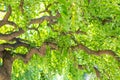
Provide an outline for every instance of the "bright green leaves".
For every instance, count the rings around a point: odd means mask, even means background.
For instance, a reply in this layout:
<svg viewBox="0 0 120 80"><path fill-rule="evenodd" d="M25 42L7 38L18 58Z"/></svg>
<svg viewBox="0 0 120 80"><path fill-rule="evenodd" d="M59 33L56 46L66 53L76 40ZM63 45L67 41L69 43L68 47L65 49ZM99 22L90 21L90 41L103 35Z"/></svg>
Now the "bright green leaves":
<svg viewBox="0 0 120 80"><path fill-rule="evenodd" d="M0 66L2 66L3 61L0 57Z"/></svg>
<svg viewBox="0 0 120 80"><path fill-rule="evenodd" d="M59 6L59 10L62 16L63 15L68 15L67 10L68 12L68 6L62 5Z"/></svg>
<svg viewBox="0 0 120 80"><path fill-rule="evenodd" d="M13 52L21 54L26 54L28 52L27 48L20 46L22 47L17 47Z"/></svg>
<svg viewBox="0 0 120 80"><path fill-rule="evenodd" d="M68 36L61 36L60 38L59 36L58 46L62 47L60 48L66 49L70 47L71 45L71 38Z"/></svg>
<svg viewBox="0 0 120 80"><path fill-rule="evenodd" d="M20 3L20 0L14 1L16 0L4 0L6 1L4 3L0 5L0 9L7 10L7 8L3 9L5 7L10 4L12 8L12 14L8 20L13 21L26 32L19 37L26 40L27 40L28 44L30 44L30 47L41 46L42 43L46 41L56 43L58 47L58 50L53 50L47 49L45 58L39 58L35 55L34 54L33 58L29 64L29 70L25 71L26 67L25 65L24 65L20 62L15 62L13 67L16 74L12 73L16 76L12 79L21 79L20 77L24 77L22 79L34 79L39 80L42 76L43 78L52 76L53 77L49 79L53 79L56 74L59 74L64 76L66 80L74 80L83 79L84 74L81 69L81 71L77 69L77 64L85 65L87 67L85 71L85 73L95 73L95 72L93 68L96 65L102 74L103 80L107 80L109 75L113 79L119 79L119 77L115 76L119 74L118 69L118 65L115 60L111 57L106 55L100 56L99 57L87 54L84 52L79 50L75 52L70 51L70 47L76 44L74 42L71 38L73 36L75 37L77 41L78 41L89 48L93 50L97 50L110 49L118 53L115 54L119 54L120 50L119 42L120 40L120 35L119 37L120 31L119 25L120 19L119 12L120 10L118 2L120 0L91 0L88 2L89 0L57 0L59 1L51 0L34 0L36 1L30 0L24 0L24 6L23 4L24 13L22 13L19 7ZM61 17L57 19L57 23L54 25L48 26L48 22L46 21L41 22L43 23L37 24L32 24L28 26L29 22L33 19L39 18L43 16L48 16L52 15L55 16L58 10L61 16ZM0 32L3 33L9 33L13 31L13 27L6 25L5 26L0 28ZM24 47L18 47L18 48L14 50L14 52L24 54L29 50ZM77 31L80 27L80 31L82 31L86 33L86 35L76 34L75 33L69 34L70 31L73 32ZM46 6L50 4L49 3L52 5L47 9L51 11L51 14L47 12L43 13L40 12L44 11ZM4 15L2 12L0 16L0 19L2 19ZM29 75L33 76L31 78L27 75ZM19 67L21 67L25 68L24 70ZM36 77L35 73L39 75ZM4 43L4 41L0 41L2 43ZM21 70L19 72L17 68ZM17 73L22 73L21 75ZM3 4L5 3L5 6Z"/></svg>
<svg viewBox="0 0 120 80"><path fill-rule="evenodd" d="M14 30L13 26L6 25L0 28L0 33L6 34L7 32L7 34L13 32L13 28Z"/></svg>

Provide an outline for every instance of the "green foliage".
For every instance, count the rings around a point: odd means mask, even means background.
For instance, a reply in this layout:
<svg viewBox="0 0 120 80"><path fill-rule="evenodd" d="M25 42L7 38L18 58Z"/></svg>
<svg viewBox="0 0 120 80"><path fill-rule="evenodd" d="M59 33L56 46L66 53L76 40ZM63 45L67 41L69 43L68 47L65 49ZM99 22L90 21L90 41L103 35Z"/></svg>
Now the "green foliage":
<svg viewBox="0 0 120 80"><path fill-rule="evenodd" d="M46 40L48 40L52 38L56 40L53 41L56 42L60 48L58 49L60 50L50 50L48 46L46 56L42 57L38 56L39 55L34 55L28 64L24 64L21 60L17 60L14 62L12 74L12 80L80 80L84 80L85 76L85 74L92 74L92 77L96 80L98 80L97 79L93 66L97 66L101 73L101 80L109 80L107 79L115 80L119 80L120 78L119 64L113 57L108 55L96 56L87 54L84 52L80 50L76 51L69 50L69 47L74 44L72 40L70 35L61 35L62 31L66 33L70 31L74 32L80 28L80 30L86 32L87 35L79 34L73 34L77 40L90 48L90 49L97 50L109 49L115 51L120 57L120 23L119 25L120 19L120 1L118 0L90 0L90 2L88 2L88 0L38 0L25 0L23 8L24 8L24 15L20 13L19 7L18 9L20 0L3 0L4 4L0 4L0 10L4 8L4 6L11 4L13 11L11 17L10 15L10 20L15 22L22 28L27 32L22 35L19 37L28 41L31 47L37 46L41 46L42 43ZM45 4L50 4L54 3L53 4L49 9L51 10L53 15L56 15L56 10L60 11L61 16L58 20L58 22L56 25L52 25L50 26L56 30L57 30L57 32L53 32L51 28L48 26L46 21L39 25L33 24L29 26L27 25L30 20L34 18L39 18L42 16L48 16L48 14L47 13L41 14L39 13L45 9ZM0 33L7 33L7 34L14 30L12 26L7 25L5 26L0 28ZM23 47L19 47L13 51L24 54L27 52L27 49ZM77 65L79 65L79 64L87 66L88 67L84 70L79 70ZM29 31L28 28L34 28L38 29L38 31L34 30ZM2 17L0 14L0 19L2 19L4 15ZM0 43L4 43L4 41L0 41ZM54 1L59 2L55 4ZM2 63L1 59L0 61L0 65ZM62 78L58 79L58 76ZM5 10L7 10L6 7Z"/></svg>

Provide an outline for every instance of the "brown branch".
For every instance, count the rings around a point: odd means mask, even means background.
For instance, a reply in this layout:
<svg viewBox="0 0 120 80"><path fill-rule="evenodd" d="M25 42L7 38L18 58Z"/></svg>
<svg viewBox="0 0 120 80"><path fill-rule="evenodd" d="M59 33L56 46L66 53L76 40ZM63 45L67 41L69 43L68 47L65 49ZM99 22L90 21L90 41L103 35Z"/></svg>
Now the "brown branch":
<svg viewBox="0 0 120 80"><path fill-rule="evenodd" d="M13 59L11 53L10 55L11 51L8 51L4 50L3 53L3 57L2 58L3 62L2 66L1 66L4 71L6 71L3 73L8 73L6 74L10 76L12 69ZM7 80L6 78L5 80ZM5 69L6 70L4 70L4 69Z"/></svg>
<svg viewBox="0 0 120 80"><path fill-rule="evenodd" d="M50 16L52 15L50 10L48 8L52 5L50 4L46 6L45 4L45 10L41 11L40 13L48 12Z"/></svg>
<svg viewBox="0 0 120 80"><path fill-rule="evenodd" d="M26 43L30 41L24 39L18 38L14 38L11 40L9 41L15 41L19 43L19 42L23 42Z"/></svg>
<svg viewBox="0 0 120 80"><path fill-rule="evenodd" d="M51 49L57 49L57 48L56 44L52 43L47 43L49 42L45 43L39 48L32 48L25 54L16 53L18 54L15 53L15 56L13 57L14 61L15 59L19 59L20 58L21 59L26 63L30 60L33 55L33 54L37 54L41 56L44 56L46 52L46 47L47 45L50 46Z"/></svg>
<svg viewBox="0 0 120 80"><path fill-rule="evenodd" d="M19 8L20 6L20 10L23 15L24 12L23 6L24 4L24 0L21 0L20 3Z"/></svg>
<svg viewBox="0 0 120 80"><path fill-rule="evenodd" d="M31 20L29 23L29 25L32 24L39 24L46 20L47 22L48 20L49 24L53 24L56 23L56 19L60 17L60 14L57 10L56 15L57 16L44 16L40 18L32 19Z"/></svg>
<svg viewBox="0 0 120 80"><path fill-rule="evenodd" d="M85 68L86 70L86 66L82 65L78 65L78 69L84 70Z"/></svg>
<svg viewBox="0 0 120 80"><path fill-rule="evenodd" d="M41 56L44 56L46 52L46 47L47 45L51 47L51 49L57 49L57 48L56 44L50 43L45 43L39 48L34 48L30 49L30 50L26 55L24 60L26 61L24 62L28 62L28 61L32 56L32 55L36 53L37 54Z"/></svg>
<svg viewBox="0 0 120 80"><path fill-rule="evenodd" d="M3 19L3 20L0 21L0 27L6 24L14 26L15 28L19 26L18 25L12 21L8 21L9 16L10 17L12 10L10 4L8 7L8 10Z"/></svg>
<svg viewBox="0 0 120 80"><path fill-rule="evenodd" d="M56 2L51 3L47 5L45 3L45 10L44 10L39 13L42 13L47 12L51 17L52 15L52 11L49 10L49 6L50 8L53 4L57 4L59 2L54 1Z"/></svg>
<svg viewBox="0 0 120 80"><path fill-rule="evenodd" d="M101 79L100 78L100 72L97 67L94 66L94 68L97 78Z"/></svg>
<svg viewBox="0 0 120 80"><path fill-rule="evenodd" d="M70 47L73 49L80 49L84 51L89 54L93 54L99 56L103 54L107 54L112 56L119 62L120 62L120 58L114 51L110 50L99 50L97 51L89 49L89 48L81 43L80 43L73 37L72 36L73 41L78 45L72 46Z"/></svg>
<svg viewBox="0 0 120 80"><path fill-rule="evenodd" d="M6 21L6 24L13 26L16 28L18 28L18 26L15 22L11 21Z"/></svg>
<svg viewBox="0 0 120 80"><path fill-rule="evenodd" d="M46 21L51 22L51 20L56 19L56 16L42 16L44 17L33 19L31 20L29 24L38 24L39 22L39 24L46 20Z"/></svg>
<svg viewBox="0 0 120 80"><path fill-rule="evenodd" d="M6 47L7 48L12 49L12 48L16 48L20 46L23 46L28 48L30 45L26 43L18 41L19 42L13 43L15 44L5 43L0 45L0 51L4 51Z"/></svg>
<svg viewBox="0 0 120 80"><path fill-rule="evenodd" d="M12 21L6 21L2 20L1 22L0 20L0 27L1 27L6 24L13 26L16 28L18 27L18 25Z"/></svg>
<svg viewBox="0 0 120 80"><path fill-rule="evenodd" d="M20 27L19 31L12 32L11 34L0 34L0 39L3 40L7 40L8 41L24 33L24 29L23 31Z"/></svg>
<svg viewBox="0 0 120 80"><path fill-rule="evenodd" d="M3 53L4 52L0 51L0 58L3 58Z"/></svg>
<svg viewBox="0 0 120 80"><path fill-rule="evenodd" d="M119 63L120 59L120 58L114 51L110 50L101 50L95 51L90 49L82 44L79 44L75 46L70 47L73 49L80 49L84 51L89 54L93 54L99 56L103 54L107 54L113 56Z"/></svg>
<svg viewBox="0 0 120 80"><path fill-rule="evenodd" d="M0 23L0 27L6 24L7 22L8 21L1 20Z"/></svg>
<svg viewBox="0 0 120 80"><path fill-rule="evenodd" d="M45 55L46 51L46 45L44 44L39 48L32 48L27 52L29 53L23 54L17 53L16 55L16 52L14 58L13 56L14 61L16 59L20 59L18 58L22 59L25 63L28 63L29 59L30 60L33 55L33 54L37 54L41 56Z"/></svg>
<svg viewBox="0 0 120 80"><path fill-rule="evenodd" d="M3 19L4 21L8 21L8 19L10 16L12 12L11 6L9 4L8 9L8 10Z"/></svg>
<svg viewBox="0 0 120 80"><path fill-rule="evenodd" d="M45 42L46 45L50 46L51 49L53 49L57 50L58 48L57 44L49 42Z"/></svg>

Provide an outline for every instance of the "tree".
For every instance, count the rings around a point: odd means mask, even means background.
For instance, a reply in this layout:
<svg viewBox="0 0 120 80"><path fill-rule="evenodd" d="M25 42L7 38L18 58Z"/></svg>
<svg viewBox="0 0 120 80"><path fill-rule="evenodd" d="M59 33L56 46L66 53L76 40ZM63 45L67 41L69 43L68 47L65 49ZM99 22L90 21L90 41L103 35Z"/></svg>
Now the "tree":
<svg viewBox="0 0 120 80"><path fill-rule="evenodd" d="M0 57L2 61L2 65L0 67L0 80L11 80L11 74L13 62L17 59L21 59L24 63L28 63L34 54L41 56L47 56L48 61L43 61L41 65L45 62L47 67L50 69L58 70L59 73L62 73L63 68L67 69L70 74L67 79L72 79L76 80L79 78L80 72L75 72L80 69L85 69L87 72L95 70L94 74L95 73L98 79L118 79L120 77L114 76L114 72L119 70L119 64L120 60L119 53L119 42L120 38L119 36L120 32L119 23L119 1L109 0L110 1L103 0L99 1L95 0L57 0L59 1L53 0L34 0L36 1L30 0L5 0L0 2L0 13L3 15L0 15L1 18L0 23ZM115 73L119 75L120 71ZM42 74L44 78L44 74L42 71L41 76ZM109 75L107 71L111 71Z"/></svg>

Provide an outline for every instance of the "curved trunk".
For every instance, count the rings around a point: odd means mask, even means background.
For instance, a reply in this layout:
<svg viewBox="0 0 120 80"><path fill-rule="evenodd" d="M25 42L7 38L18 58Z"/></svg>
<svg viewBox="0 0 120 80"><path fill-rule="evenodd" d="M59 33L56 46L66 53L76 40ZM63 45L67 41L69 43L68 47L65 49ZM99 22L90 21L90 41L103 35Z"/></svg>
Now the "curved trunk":
<svg viewBox="0 0 120 80"><path fill-rule="evenodd" d="M1 67L0 65L0 80L11 80L11 77L12 65L13 62L11 54L7 52L6 51L3 55L2 60L3 58L3 63Z"/></svg>
<svg viewBox="0 0 120 80"><path fill-rule="evenodd" d="M8 71L3 67L1 67L0 70L0 80L11 80L11 74L8 74Z"/></svg>

